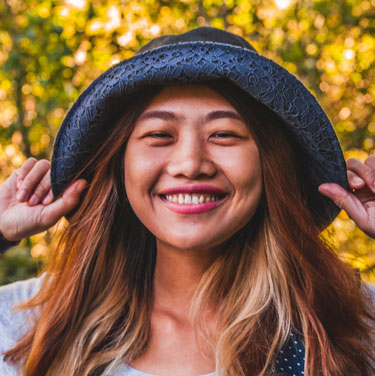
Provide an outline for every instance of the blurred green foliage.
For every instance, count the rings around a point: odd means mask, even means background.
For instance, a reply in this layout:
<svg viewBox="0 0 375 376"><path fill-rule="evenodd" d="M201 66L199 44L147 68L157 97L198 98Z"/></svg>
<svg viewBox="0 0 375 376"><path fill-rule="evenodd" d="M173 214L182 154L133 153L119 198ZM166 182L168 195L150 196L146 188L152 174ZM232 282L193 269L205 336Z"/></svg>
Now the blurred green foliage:
<svg viewBox="0 0 375 376"><path fill-rule="evenodd" d="M0 8L0 183L29 156L50 159L55 135L68 108L89 83L111 66L133 55L139 47L159 35L184 32L198 26L215 26L243 36L263 55L275 61L297 76L318 99L334 125L346 155L364 159L370 154L374 154L375 110L375 0L311 0L305 1L279 0L112 0L1 0ZM345 214L341 214L323 235L327 237L345 260L362 269L365 280L374 279L375 261L375 242L364 235ZM36 268L26 249L35 257L46 254L53 243L55 228L29 239L24 247L10 252L0 259L0 284L35 274Z"/></svg>
<svg viewBox="0 0 375 376"><path fill-rule="evenodd" d="M1 260L0 265L0 285L6 284L20 280L26 279L32 276L36 275L42 266L42 259L32 257L27 247L16 247L6 253L5 253Z"/></svg>

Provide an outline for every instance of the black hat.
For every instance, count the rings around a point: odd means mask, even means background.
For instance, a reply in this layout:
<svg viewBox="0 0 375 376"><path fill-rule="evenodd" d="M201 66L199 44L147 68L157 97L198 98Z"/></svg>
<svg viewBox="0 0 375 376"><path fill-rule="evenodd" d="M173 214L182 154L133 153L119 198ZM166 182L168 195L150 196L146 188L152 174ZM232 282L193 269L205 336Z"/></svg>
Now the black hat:
<svg viewBox="0 0 375 376"><path fill-rule="evenodd" d="M163 36L155 39L141 48L136 55L113 66L95 80L91 84L79 97L69 111L60 128L55 141L51 166L51 183L54 197L58 197L72 181L87 157L90 146L103 128L113 125L113 103L120 98L128 95L147 85L161 85L171 83L189 83L220 79L227 79L280 116L308 157L305 164L312 182L309 206L316 208L326 227L336 216L340 210L333 202L318 192L318 185L327 182L336 183L348 189L346 167L341 148L333 128L324 111L315 98L296 77L271 60L260 55L245 39L225 31L208 27L201 27L183 34Z"/></svg>

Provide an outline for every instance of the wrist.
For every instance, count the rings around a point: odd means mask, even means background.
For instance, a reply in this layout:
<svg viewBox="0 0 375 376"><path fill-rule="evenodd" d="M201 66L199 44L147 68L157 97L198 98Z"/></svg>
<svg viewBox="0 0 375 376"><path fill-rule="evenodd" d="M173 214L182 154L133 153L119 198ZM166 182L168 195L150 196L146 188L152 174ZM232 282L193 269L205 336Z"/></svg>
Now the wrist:
<svg viewBox="0 0 375 376"><path fill-rule="evenodd" d="M16 245L20 243L20 239L19 241L10 241L3 236L1 232L0 233L0 253L2 253L6 251Z"/></svg>

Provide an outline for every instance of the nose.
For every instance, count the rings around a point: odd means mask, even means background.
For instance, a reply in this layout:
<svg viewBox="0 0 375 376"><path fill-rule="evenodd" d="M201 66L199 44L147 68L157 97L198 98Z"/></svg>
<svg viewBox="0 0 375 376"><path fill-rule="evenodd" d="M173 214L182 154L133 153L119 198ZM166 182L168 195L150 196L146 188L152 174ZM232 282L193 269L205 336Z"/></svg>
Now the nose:
<svg viewBox="0 0 375 376"><path fill-rule="evenodd" d="M179 141L174 146L167 168L169 174L174 177L181 176L191 179L195 179L199 177L211 177L215 175L217 171L215 164L211 159L203 140L195 135L189 135L185 137L181 137Z"/></svg>

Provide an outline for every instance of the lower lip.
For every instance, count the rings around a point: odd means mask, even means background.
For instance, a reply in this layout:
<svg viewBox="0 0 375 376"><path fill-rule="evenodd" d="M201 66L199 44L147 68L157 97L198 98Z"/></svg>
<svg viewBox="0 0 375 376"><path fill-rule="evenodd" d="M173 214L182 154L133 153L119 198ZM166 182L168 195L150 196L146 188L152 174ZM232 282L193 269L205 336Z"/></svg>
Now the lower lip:
<svg viewBox="0 0 375 376"><path fill-rule="evenodd" d="M195 214L207 212L213 210L225 200L225 198L222 199L217 201L198 204L180 204L173 202L167 200L159 196L164 204L171 210L177 213L184 214Z"/></svg>

